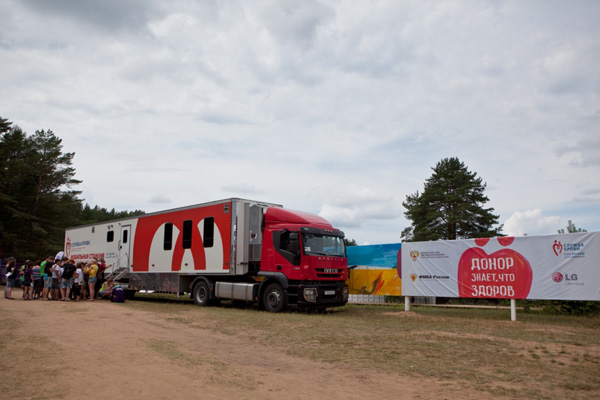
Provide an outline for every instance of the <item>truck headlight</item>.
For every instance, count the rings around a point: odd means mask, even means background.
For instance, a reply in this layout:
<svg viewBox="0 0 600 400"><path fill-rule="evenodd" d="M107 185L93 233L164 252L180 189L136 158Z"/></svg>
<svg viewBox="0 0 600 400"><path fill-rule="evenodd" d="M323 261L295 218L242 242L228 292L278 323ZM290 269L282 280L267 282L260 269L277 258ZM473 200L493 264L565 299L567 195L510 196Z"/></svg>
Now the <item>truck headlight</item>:
<svg viewBox="0 0 600 400"><path fill-rule="evenodd" d="M306 301L311 302L316 302L317 300L317 289L315 288L305 288L304 291L304 297Z"/></svg>
<svg viewBox="0 0 600 400"><path fill-rule="evenodd" d="M344 287L342 292L343 298L343 300L347 300L349 296L349 289L348 287Z"/></svg>

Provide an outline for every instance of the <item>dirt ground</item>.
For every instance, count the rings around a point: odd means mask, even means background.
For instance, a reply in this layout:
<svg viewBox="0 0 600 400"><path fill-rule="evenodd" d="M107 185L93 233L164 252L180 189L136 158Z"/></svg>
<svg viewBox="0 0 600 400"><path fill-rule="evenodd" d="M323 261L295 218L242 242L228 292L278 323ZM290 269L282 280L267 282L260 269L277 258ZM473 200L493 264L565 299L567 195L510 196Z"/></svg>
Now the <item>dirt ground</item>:
<svg viewBox="0 0 600 400"><path fill-rule="evenodd" d="M17 300L0 299L0 340L2 352L0 364L3 377L0 384L0 399L61 399L98 398L163 399L182 398L231 399L481 399L487 395L430 379L417 379L339 363L326 363L287 354L285 350L285 338L271 346L259 345L243 338L257 336L252 331L234 335L219 333L213 328L202 329L203 319L208 323L211 315L198 308L190 311L195 319L193 325L174 322L168 313L143 310L132 301L122 304L99 302L22 301L20 289L12 293ZM46 379L30 379L34 373ZM6 370L15 380L7 379Z"/></svg>

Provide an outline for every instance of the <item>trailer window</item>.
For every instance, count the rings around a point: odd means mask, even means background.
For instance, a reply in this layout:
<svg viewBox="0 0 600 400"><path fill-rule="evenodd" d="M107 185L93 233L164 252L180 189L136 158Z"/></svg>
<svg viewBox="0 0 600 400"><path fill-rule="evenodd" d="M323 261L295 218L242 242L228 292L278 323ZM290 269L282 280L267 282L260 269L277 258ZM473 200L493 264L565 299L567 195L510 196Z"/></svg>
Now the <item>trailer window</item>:
<svg viewBox="0 0 600 400"><path fill-rule="evenodd" d="M203 234L204 234L203 239L203 244L204 248L208 248L213 247L214 239L214 219L213 217L209 217L204 219Z"/></svg>
<svg viewBox="0 0 600 400"><path fill-rule="evenodd" d="M192 220L185 220L183 224L183 234L182 245L183 249L190 249L192 245Z"/></svg>
<svg viewBox="0 0 600 400"><path fill-rule="evenodd" d="M113 232L112 230L107 232L107 242L113 242L114 240L114 230Z"/></svg>
<svg viewBox="0 0 600 400"><path fill-rule="evenodd" d="M171 250L172 248L173 225L172 223L171 223L166 223L164 229L164 240L163 249L166 250Z"/></svg>
<svg viewBox="0 0 600 400"><path fill-rule="evenodd" d="M128 243L128 235L129 231L128 230L124 230L123 233L123 242L124 244Z"/></svg>

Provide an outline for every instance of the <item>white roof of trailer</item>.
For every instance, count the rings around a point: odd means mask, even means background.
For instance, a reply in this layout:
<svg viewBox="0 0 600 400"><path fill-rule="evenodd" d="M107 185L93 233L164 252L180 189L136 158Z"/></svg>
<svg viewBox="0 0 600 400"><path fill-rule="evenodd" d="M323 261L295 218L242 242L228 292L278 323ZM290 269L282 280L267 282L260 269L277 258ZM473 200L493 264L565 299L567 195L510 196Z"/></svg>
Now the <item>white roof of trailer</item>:
<svg viewBox="0 0 600 400"><path fill-rule="evenodd" d="M149 213L110 220L101 221L93 223L70 227L66 228L65 231L75 229L107 224L150 216L158 215L175 212L210 206L220 204L241 202L244 203L248 203L261 206L283 208L283 206L279 204L265 202L240 198L229 198L220 200L176 208Z"/></svg>

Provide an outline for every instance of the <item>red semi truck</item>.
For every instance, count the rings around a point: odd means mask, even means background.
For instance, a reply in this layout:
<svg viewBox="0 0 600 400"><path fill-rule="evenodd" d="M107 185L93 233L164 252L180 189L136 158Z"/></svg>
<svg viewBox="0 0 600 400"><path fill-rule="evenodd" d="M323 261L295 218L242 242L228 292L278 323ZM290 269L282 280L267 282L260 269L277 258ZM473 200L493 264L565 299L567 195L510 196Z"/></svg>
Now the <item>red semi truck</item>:
<svg viewBox="0 0 600 400"><path fill-rule="evenodd" d="M129 293L141 290L174 293L188 292L197 305L207 306L227 299L239 304L258 303L259 307L271 312L279 312L291 307L320 310L345 305L348 299L348 271L343 232L332 227L325 219L313 214L283 209L281 205L236 198L213 202L67 229L65 233L65 255L78 261L88 261L94 258L104 257L108 266L106 272L126 287Z"/></svg>

